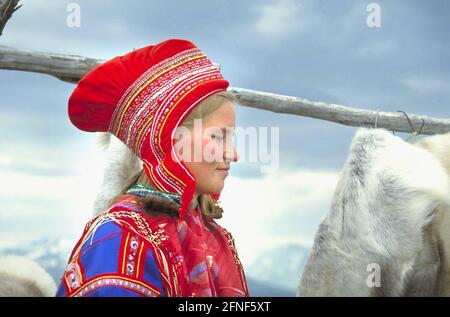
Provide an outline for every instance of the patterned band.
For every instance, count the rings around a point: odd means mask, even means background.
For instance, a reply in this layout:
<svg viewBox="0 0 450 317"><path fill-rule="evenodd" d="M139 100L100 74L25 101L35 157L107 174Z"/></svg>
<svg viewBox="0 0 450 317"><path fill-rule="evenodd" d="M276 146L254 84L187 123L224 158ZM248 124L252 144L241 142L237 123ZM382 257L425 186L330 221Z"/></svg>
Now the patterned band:
<svg viewBox="0 0 450 317"><path fill-rule="evenodd" d="M199 48L193 48L181 52L156 64L145 72L132 84L122 96L111 118L109 131L126 143L136 155L140 153L145 134L151 133L152 149L158 159L162 160L165 154L160 141L160 134L167 116L186 93L205 81L217 79L223 79L218 67L213 64Z"/></svg>

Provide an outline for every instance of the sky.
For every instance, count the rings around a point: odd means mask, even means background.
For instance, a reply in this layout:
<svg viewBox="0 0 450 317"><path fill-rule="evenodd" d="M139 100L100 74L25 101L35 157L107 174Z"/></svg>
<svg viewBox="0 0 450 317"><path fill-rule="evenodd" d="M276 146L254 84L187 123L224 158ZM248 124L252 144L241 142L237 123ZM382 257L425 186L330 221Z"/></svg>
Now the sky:
<svg viewBox="0 0 450 317"><path fill-rule="evenodd" d="M186 38L197 44L215 62L221 65L221 70L232 86L373 110L396 111L446 118L450 118L450 2L445 0L424 1L414 0L376 1L380 9L380 27L370 28L367 23L369 1L333 0L215 1L154 1L82 0L76 1L54 0L22 0L23 6L13 15L0 38L0 45L26 50L78 55L94 58L107 59L127 53L133 49L160 42L170 38ZM0 246L17 244L47 235L62 235L79 236L92 211L92 204L101 183L104 154L98 146L95 135L77 130L67 118L67 100L75 86L44 74L0 70ZM315 119L237 106L237 125L243 127L275 127L279 129L279 167L270 173L262 173L258 163L239 162L233 164L221 198L225 214L220 222L234 234L242 262L247 266L259 254L278 245L293 243L310 246L321 217L327 212L339 174L348 154L348 149L357 128ZM80 7L80 27L71 27L66 23L72 2Z"/></svg>

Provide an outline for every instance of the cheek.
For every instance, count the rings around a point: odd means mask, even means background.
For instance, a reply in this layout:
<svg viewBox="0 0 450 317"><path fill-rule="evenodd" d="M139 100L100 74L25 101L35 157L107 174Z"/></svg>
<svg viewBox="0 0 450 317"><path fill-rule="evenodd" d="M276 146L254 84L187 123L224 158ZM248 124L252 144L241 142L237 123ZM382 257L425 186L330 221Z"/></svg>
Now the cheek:
<svg viewBox="0 0 450 317"><path fill-rule="evenodd" d="M216 166L214 163L200 162L189 162L191 163L186 163L186 165L195 177L197 179L196 188L196 192L203 194L211 194L220 192L223 190L225 178L216 171Z"/></svg>
<svg viewBox="0 0 450 317"><path fill-rule="evenodd" d="M202 143L200 146L201 148L203 161L212 164L221 160L222 158L222 152L223 152L221 147L217 142L217 141L209 139L203 139Z"/></svg>
<svg viewBox="0 0 450 317"><path fill-rule="evenodd" d="M203 162L186 162L185 164L189 169L195 176L197 179L202 180L209 179L212 177L215 170L215 166L213 163Z"/></svg>

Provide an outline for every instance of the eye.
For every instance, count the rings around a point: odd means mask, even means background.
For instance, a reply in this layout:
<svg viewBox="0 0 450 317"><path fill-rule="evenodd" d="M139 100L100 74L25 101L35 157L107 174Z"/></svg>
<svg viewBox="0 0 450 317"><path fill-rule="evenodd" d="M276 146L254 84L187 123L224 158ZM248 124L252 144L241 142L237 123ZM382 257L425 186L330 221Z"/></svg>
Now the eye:
<svg viewBox="0 0 450 317"><path fill-rule="evenodd" d="M222 136L213 134L211 137L213 138L211 139L216 139L221 140L224 138Z"/></svg>

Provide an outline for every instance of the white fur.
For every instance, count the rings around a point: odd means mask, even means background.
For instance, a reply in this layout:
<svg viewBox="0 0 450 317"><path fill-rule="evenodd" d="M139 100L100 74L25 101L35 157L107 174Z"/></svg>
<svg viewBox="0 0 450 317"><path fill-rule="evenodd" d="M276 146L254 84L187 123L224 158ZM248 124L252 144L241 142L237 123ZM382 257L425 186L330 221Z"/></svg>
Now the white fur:
<svg viewBox="0 0 450 317"><path fill-rule="evenodd" d="M431 136L424 139L418 142L417 142L416 146L423 148L429 152L439 161L446 171L450 178L450 131L449 133Z"/></svg>
<svg viewBox="0 0 450 317"><path fill-rule="evenodd" d="M440 161L427 150L410 144L382 129L363 129L358 130L352 142L348 159L341 173L329 211L320 224L311 253L305 267L299 288L299 296L374 296L427 295L433 289L432 278L436 275L438 265L432 262L425 271L416 265L436 254L431 238L425 240L423 231L430 223L437 207L448 206L450 194L449 178ZM366 283L369 273L366 267L372 263L377 263L381 268L381 287L372 288Z"/></svg>
<svg viewBox="0 0 450 317"><path fill-rule="evenodd" d="M99 133L98 139L100 146L106 148L106 156L103 179L100 192L98 194L94 203L94 210L93 214L97 215L104 211L108 208L112 198L116 196L142 168L142 162L136 155L132 153L126 145L116 137L107 132L105 133Z"/></svg>
<svg viewBox="0 0 450 317"><path fill-rule="evenodd" d="M414 275L425 274L435 282L435 288L431 294L438 296L450 296L450 207L445 206L436 209L436 215L429 230L425 233L424 238L425 242L415 266ZM450 180L450 131L449 133L428 137L416 143L416 146L423 148L429 152L439 161L446 171ZM434 264L435 268L431 264L430 258L435 258ZM434 271L436 274L429 274ZM447 198L450 200L450 196Z"/></svg>
<svg viewBox="0 0 450 317"><path fill-rule="evenodd" d="M0 257L0 296L43 296L50 297L55 295L56 291L56 284L52 278L41 266L31 259L25 257L8 255Z"/></svg>

